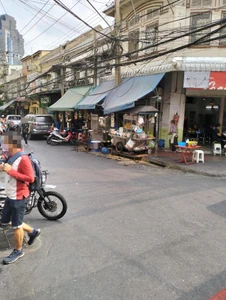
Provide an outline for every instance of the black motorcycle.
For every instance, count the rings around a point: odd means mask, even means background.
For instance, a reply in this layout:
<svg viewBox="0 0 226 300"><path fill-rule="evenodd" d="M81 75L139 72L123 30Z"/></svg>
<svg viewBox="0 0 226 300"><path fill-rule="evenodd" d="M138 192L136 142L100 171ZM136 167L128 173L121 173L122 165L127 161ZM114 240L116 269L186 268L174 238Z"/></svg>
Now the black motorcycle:
<svg viewBox="0 0 226 300"><path fill-rule="evenodd" d="M42 171L42 185L38 191L31 192L30 197L26 204L26 207L25 214L29 214L32 210L33 208L37 207L39 211L42 216L49 220L57 220L61 218L66 214L67 210L67 203L65 199L62 195L57 192L53 191L46 191L46 189L53 189L57 186L51 185L47 185L45 184L47 179L47 171ZM0 187L0 216L2 215L2 211L5 203L6 196L4 192L5 192L5 188L4 187Z"/></svg>

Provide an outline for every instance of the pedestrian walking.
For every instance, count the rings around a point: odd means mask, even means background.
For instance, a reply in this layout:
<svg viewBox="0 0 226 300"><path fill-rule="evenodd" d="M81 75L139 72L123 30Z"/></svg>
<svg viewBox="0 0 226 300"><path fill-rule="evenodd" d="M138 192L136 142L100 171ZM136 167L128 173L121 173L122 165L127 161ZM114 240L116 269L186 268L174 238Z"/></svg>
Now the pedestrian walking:
<svg viewBox="0 0 226 300"><path fill-rule="evenodd" d="M26 154L17 158L11 165L8 163L0 164L0 171L6 172L5 189L7 198L6 199L2 214L1 225L4 226L11 225L14 231L15 248L10 255L3 259L3 264L9 264L13 263L24 256L23 246L24 234L24 230L29 235L28 245L32 245L35 240L41 233L40 229L33 228L23 222L26 205L30 195L28 185L34 181L34 171L30 159ZM9 157L8 162L10 162L10 158L14 156L17 152L21 151L22 145L21 136L18 132L12 131L8 131L2 137L2 148L9 153Z"/></svg>
<svg viewBox="0 0 226 300"><path fill-rule="evenodd" d="M29 128L29 124L27 123L22 122L21 129L21 134L24 140L25 144L26 147L28 144L28 140Z"/></svg>

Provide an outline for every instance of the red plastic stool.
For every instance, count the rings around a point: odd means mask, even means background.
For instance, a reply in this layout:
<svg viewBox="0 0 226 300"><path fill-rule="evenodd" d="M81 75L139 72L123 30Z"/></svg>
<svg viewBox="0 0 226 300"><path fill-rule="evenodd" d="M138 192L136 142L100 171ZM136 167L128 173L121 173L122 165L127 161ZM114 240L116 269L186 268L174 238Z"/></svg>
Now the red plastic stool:
<svg viewBox="0 0 226 300"><path fill-rule="evenodd" d="M217 294L210 299L211 300L226 300L226 290L223 290Z"/></svg>

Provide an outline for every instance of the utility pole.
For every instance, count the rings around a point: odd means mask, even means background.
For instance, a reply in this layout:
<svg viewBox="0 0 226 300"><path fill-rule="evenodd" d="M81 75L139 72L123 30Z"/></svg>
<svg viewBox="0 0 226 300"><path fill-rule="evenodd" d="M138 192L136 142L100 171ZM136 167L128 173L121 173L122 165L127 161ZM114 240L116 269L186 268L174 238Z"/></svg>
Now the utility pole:
<svg viewBox="0 0 226 300"><path fill-rule="evenodd" d="M121 24L120 5L120 0L115 0L115 39L116 37L115 46L115 53L117 58L115 60L116 67L115 68L115 85L117 86L120 84L121 80L121 76L120 59L120 52L121 54L120 47L120 28Z"/></svg>
<svg viewBox="0 0 226 300"><path fill-rule="evenodd" d="M97 49L97 44L96 33L95 31L93 32L94 36L94 80L93 84L94 82L94 86L95 88L98 84L97 83L97 55L96 57Z"/></svg>
<svg viewBox="0 0 226 300"><path fill-rule="evenodd" d="M4 50L2 53L2 57L3 73L3 80L4 84L3 82L4 88L3 87L4 93L4 100L6 103L8 99L7 90L6 84L7 84L8 67L7 59L6 58L6 54Z"/></svg>

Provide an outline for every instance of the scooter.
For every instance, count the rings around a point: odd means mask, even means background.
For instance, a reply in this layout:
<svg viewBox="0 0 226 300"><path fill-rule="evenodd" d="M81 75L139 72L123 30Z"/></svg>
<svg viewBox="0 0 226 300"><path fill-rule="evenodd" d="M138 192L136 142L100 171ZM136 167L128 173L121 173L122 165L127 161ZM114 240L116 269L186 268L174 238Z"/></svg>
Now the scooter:
<svg viewBox="0 0 226 300"><path fill-rule="evenodd" d="M78 141L77 139L77 135L74 131L70 130L68 130L66 131L67 135L66 136L62 136L58 131L58 129L54 128L55 129L51 132L46 141L47 143L48 144L53 145L57 145L65 143L69 143L73 145L76 145Z"/></svg>

